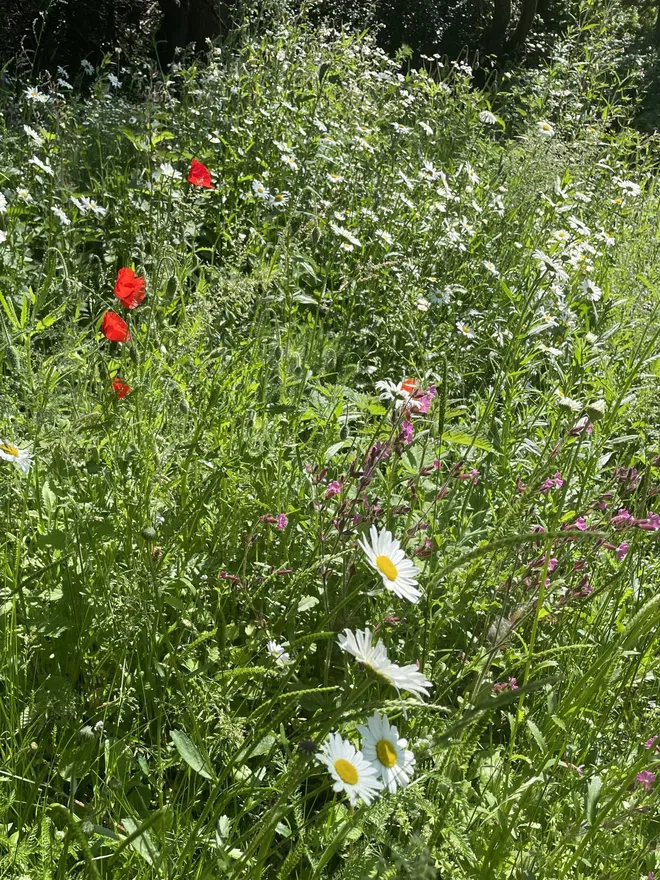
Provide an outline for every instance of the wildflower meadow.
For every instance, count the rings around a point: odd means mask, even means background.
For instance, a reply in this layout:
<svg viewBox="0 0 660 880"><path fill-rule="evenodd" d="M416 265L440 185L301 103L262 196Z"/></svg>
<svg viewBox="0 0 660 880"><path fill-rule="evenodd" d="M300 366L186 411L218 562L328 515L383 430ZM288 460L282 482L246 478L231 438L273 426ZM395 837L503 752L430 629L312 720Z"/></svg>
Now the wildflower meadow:
<svg viewBox="0 0 660 880"><path fill-rule="evenodd" d="M629 125L639 70L604 3L594 4L539 65L492 75L479 88L467 63L429 57L417 68L381 52L371 34L353 35L291 19L158 71L152 63L108 55L103 66L5 78L0 86L0 493L4 524L1 538L0 877L21 880L80 878L295 880L469 880L647 880L658 870L658 668L660 493L660 252L656 135L640 135Z"/></svg>

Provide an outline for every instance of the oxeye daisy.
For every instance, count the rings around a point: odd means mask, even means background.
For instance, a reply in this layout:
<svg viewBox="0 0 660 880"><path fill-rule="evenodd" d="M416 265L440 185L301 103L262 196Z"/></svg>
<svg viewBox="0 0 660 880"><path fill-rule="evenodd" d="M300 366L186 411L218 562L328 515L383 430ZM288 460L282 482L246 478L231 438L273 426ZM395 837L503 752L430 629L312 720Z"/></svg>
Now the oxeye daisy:
<svg viewBox="0 0 660 880"><path fill-rule="evenodd" d="M260 180L253 179L252 184L252 188L253 192L256 197L265 200L269 200L270 194L268 190Z"/></svg>
<svg viewBox="0 0 660 880"><path fill-rule="evenodd" d="M554 127L548 122L544 120L542 120L537 123L537 132L541 137L552 138L555 133Z"/></svg>
<svg viewBox="0 0 660 880"><path fill-rule="evenodd" d="M327 768L334 781L333 790L337 792L345 791L352 806L359 799L363 800L369 806L384 786L377 777L377 769L366 761L362 753L356 749L349 741L345 740L337 733L331 733L316 756Z"/></svg>
<svg viewBox="0 0 660 880"><path fill-rule="evenodd" d="M456 324L457 331L467 338L471 339L475 338L475 333L465 322L459 321Z"/></svg>
<svg viewBox="0 0 660 880"><path fill-rule="evenodd" d="M371 545L364 538L357 541L364 551L370 564L381 576L384 586L396 595L416 604L421 596L421 592L416 587L418 581L415 576L419 572L411 560L407 558L397 539L393 538L392 533L385 529L379 533L373 524L370 529Z"/></svg>
<svg viewBox="0 0 660 880"><path fill-rule="evenodd" d="M33 455L25 450L21 449L5 440L0 440L0 459L12 462L24 473L27 473L32 465Z"/></svg>
<svg viewBox="0 0 660 880"><path fill-rule="evenodd" d="M401 667L389 660L386 649L382 642L372 643L372 633L367 627L364 631L356 630L355 633L348 629L338 636L338 644L342 650L354 656L356 660L371 670L375 675L394 687L399 691L404 690L414 694L421 702L423 696L429 696L428 691L433 685L418 669L416 664L411 664Z"/></svg>
<svg viewBox="0 0 660 880"><path fill-rule="evenodd" d="M399 737L398 729L390 723L385 715L374 712L373 716L367 721L367 726L357 725L358 730L363 738L362 749L364 756L377 770L387 789L393 794L399 787L403 788L408 785L414 773L415 758L412 752L407 749L408 741Z"/></svg>

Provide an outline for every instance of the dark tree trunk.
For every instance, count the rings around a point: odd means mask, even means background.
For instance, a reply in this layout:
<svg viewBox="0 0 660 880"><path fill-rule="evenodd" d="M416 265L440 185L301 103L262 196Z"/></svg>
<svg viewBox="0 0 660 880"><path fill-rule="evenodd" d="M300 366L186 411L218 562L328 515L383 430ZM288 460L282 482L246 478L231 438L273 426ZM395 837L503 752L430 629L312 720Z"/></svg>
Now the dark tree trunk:
<svg viewBox="0 0 660 880"><path fill-rule="evenodd" d="M530 32L537 12L538 0L523 0L520 17L513 35L507 44L506 51L514 51L522 46L527 38Z"/></svg>
<svg viewBox="0 0 660 880"><path fill-rule="evenodd" d="M501 51L506 39L507 29L511 20L512 6L511 0L496 0L492 19L490 25L486 30L482 38L483 51L487 54L497 54Z"/></svg>
<svg viewBox="0 0 660 880"><path fill-rule="evenodd" d="M207 39L214 39L221 35L224 28L228 28L233 24L232 15L234 4L228 0L158 0L163 18L156 37L159 57L162 64L168 64L174 59L176 47L184 48L190 43L195 43L198 50L203 50Z"/></svg>

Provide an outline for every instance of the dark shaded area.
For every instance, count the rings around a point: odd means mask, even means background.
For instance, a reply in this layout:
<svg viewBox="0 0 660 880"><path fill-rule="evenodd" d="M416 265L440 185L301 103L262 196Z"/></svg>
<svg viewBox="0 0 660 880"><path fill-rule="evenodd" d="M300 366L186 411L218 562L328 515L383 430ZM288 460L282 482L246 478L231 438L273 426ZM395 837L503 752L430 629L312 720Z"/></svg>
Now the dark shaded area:
<svg viewBox="0 0 660 880"><path fill-rule="evenodd" d="M58 64L67 68L72 75L76 73L82 59L87 59L96 65L107 52L113 52L119 47L126 53L130 53L145 41L154 6L151 0L48 0L2 0L3 19L0 31L0 63L5 64L15 59L21 67L29 66L35 69L55 69Z"/></svg>
<svg viewBox="0 0 660 880"><path fill-rule="evenodd" d="M167 65L174 59L176 48L194 43L203 52L207 39L225 39L240 23L246 7L242 0L3 0L4 23L0 31L0 64L15 59L33 68L54 70L58 63L74 73L83 58L95 64L108 52L114 52L118 46L127 57L152 53L156 43L161 64ZM530 34L550 36L561 32L577 13L578 0L322 0L311 9L314 20L355 28L377 27L381 46L393 55L405 45L411 49L413 64L435 53L452 58L492 55L503 61L522 58ZM622 0L623 4L638 6L658 15L657 32L660 37L660 0ZM287 0L263 0L261 18L266 21L270 7L280 9ZM288 0L292 16L301 9L301 0Z"/></svg>

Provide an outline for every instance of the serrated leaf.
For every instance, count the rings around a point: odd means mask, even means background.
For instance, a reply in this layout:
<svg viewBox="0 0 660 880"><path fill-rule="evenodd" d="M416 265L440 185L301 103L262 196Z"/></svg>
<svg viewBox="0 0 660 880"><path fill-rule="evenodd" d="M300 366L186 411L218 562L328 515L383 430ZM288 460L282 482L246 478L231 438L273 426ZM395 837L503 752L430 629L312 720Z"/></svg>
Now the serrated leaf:
<svg viewBox="0 0 660 880"><path fill-rule="evenodd" d="M182 759L196 772L205 778L210 779L214 778L211 770L209 761L203 757L201 752L197 747L183 731L179 730L171 730L170 736Z"/></svg>
<svg viewBox="0 0 660 880"><path fill-rule="evenodd" d="M537 726L532 720L528 718L526 722L529 729L536 743L541 751L543 752L547 751L547 744L541 732Z"/></svg>

